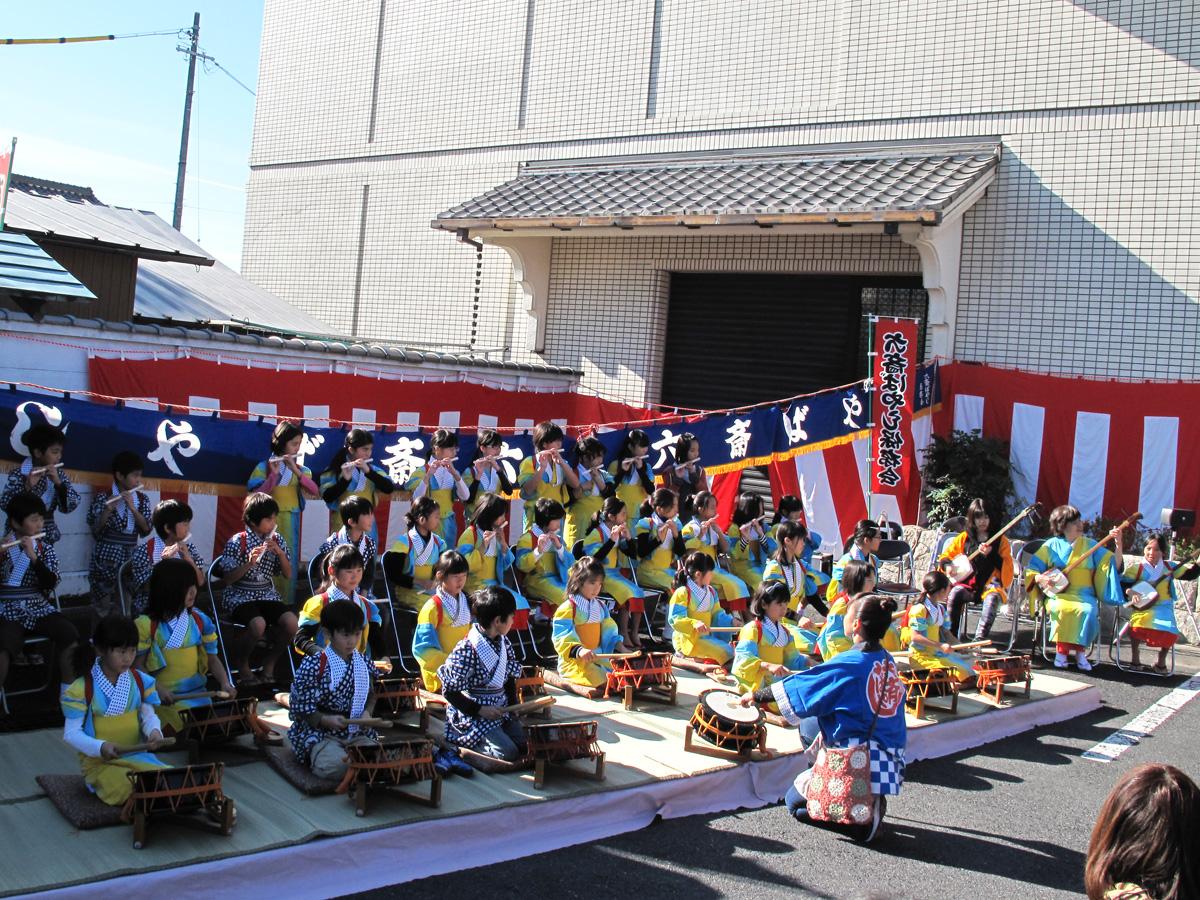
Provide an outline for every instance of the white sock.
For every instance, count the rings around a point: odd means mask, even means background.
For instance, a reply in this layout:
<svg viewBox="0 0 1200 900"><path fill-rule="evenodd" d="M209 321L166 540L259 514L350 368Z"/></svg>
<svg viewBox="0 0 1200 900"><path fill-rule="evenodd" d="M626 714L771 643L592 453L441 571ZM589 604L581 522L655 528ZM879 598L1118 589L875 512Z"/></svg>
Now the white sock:
<svg viewBox="0 0 1200 900"><path fill-rule="evenodd" d="M1062 668L1067 666L1068 662L1068 659L1066 655L1061 653L1056 653L1054 664L1058 667Z"/></svg>

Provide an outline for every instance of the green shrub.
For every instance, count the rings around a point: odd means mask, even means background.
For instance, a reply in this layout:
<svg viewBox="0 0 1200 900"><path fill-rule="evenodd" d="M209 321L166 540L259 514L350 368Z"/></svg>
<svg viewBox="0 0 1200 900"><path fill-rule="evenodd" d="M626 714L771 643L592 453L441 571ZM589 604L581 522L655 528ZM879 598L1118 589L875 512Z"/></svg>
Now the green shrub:
<svg viewBox="0 0 1200 900"><path fill-rule="evenodd" d="M926 453L923 470L925 489L925 511L928 523L939 523L950 517L964 515L972 498L981 497L994 520L992 528L997 528L1011 517L1011 504L1014 491L1009 460L1009 446L1007 442L982 436L979 432L954 431L948 438L934 435Z"/></svg>

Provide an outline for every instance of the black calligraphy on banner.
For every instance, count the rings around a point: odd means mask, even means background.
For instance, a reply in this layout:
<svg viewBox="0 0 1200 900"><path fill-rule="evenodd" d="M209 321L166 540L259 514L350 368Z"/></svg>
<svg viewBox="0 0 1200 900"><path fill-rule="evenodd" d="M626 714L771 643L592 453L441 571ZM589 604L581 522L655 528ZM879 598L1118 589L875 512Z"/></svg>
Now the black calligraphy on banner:
<svg viewBox="0 0 1200 900"><path fill-rule="evenodd" d="M880 493L897 493L905 480L914 449L911 431L913 408L913 380L915 373L916 322L912 320L898 320L893 323L877 325L874 380L875 389L874 458L873 490Z"/></svg>

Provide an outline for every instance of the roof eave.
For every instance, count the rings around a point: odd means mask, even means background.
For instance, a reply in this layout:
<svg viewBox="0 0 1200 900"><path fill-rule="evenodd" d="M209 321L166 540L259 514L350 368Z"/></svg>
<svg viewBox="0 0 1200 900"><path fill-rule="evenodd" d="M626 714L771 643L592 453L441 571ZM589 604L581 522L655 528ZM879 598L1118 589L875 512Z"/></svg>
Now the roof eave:
<svg viewBox="0 0 1200 900"><path fill-rule="evenodd" d="M139 245L122 244L104 241L94 238L83 238L59 234L52 231L24 228L6 223L5 230L23 234L35 240L39 239L67 246L104 250L132 256L142 259L171 262L188 263L204 266L213 266L217 260L211 257L180 253L176 251L157 250Z"/></svg>
<svg viewBox="0 0 1200 900"><path fill-rule="evenodd" d="M765 227L779 225L842 225L887 223L891 222L936 225L942 220L942 212L936 209L903 210L827 211L804 213L734 213L699 215L682 215L678 214L631 216L573 216L502 218L438 218L431 222L431 228L453 232L463 229L515 230L537 228L576 229L581 228L610 228L629 229L647 227L682 227L697 228L723 226Z"/></svg>

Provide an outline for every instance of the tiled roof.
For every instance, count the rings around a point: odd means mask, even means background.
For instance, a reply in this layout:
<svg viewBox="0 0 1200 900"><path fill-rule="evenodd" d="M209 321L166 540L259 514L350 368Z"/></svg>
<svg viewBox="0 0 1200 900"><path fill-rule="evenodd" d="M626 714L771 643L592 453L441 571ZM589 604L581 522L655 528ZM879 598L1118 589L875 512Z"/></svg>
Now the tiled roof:
<svg viewBox="0 0 1200 900"><path fill-rule="evenodd" d="M35 300L96 300L95 295L29 238L23 235L9 232L0 232L0 294L15 296Z"/></svg>
<svg viewBox="0 0 1200 900"><path fill-rule="evenodd" d="M950 206L996 167L999 150L996 143L966 145L887 147L848 152L747 152L709 156L524 164L520 176L439 215L431 225L444 229L491 227L501 228L666 225L760 225L847 222L920 222L935 225Z"/></svg>

